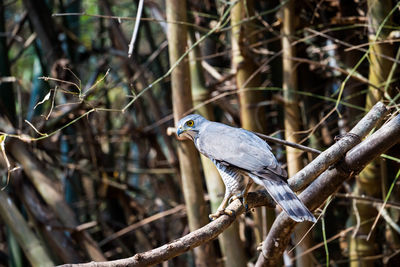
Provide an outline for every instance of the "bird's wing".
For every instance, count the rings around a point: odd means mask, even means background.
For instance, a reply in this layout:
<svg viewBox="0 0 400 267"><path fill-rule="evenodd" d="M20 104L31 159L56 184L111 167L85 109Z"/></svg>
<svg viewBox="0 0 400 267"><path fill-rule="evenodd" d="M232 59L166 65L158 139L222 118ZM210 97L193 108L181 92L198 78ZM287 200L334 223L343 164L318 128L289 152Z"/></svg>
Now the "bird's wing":
<svg viewBox="0 0 400 267"><path fill-rule="evenodd" d="M272 172L282 178L286 178L287 174L280 166L271 151L271 149L267 143L253 133L240 128L231 127L220 123L210 122L206 127L201 130L195 143L200 152L212 159L232 165L249 172L264 174Z"/></svg>

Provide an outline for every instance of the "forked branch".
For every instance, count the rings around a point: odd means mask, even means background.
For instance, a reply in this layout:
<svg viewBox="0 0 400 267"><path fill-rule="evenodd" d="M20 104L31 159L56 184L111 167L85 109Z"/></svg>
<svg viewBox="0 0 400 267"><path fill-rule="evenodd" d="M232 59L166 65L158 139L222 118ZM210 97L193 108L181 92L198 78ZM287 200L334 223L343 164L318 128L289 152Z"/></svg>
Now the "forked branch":
<svg viewBox="0 0 400 267"><path fill-rule="evenodd" d="M363 142L357 145L384 116L388 111L382 103L378 103L371 110L353 129L350 135L341 139L333 146L319 155L316 159L303 169L301 173L291 178L288 182L296 188L302 188L301 184L310 182L316 178L299 196L311 210L316 209L348 178L357 173L369 162L400 140L400 114ZM170 243L146 252L139 253L129 258L105 262L92 262L81 264L67 264L62 266L96 266L100 267L107 266L144 266L153 265L168 260L215 238L235 221L236 217L245 212L240 201L236 200L226 207L234 212L235 216L224 215L197 230ZM285 214L281 213L276 220L263 246L262 252L257 262L258 266L274 266L280 258L289 241L290 235L296 223ZM261 206L275 207L276 206L266 192L255 192L248 195L249 208ZM352 148L343 159L343 155Z"/></svg>

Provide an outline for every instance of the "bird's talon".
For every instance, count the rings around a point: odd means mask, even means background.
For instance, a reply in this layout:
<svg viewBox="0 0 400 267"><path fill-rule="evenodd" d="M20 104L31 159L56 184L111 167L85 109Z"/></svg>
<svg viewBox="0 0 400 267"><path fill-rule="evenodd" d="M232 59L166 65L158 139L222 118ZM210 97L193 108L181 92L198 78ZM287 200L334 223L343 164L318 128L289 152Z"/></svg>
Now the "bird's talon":
<svg viewBox="0 0 400 267"><path fill-rule="evenodd" d="M239 197L235 195L234 195L229 199L228 204L230 204L234 201L238 199L239 199Z"/></svg>
<svg viewBox="0 0 400 267"><path fill-rule="evenodd" d="M213 213L215 214L210 214L209 217L210 220L213 221L219 217L220 215L221 214Z"/></svg>
<svg viewBox="0 0 400 267"><path fill-rule="evenodd" d="M225 214L229 216L234 216L235 215L235 211L226 209L224 210L224 214Z"/></svg>
<svg viewBox="0 0 400 267"><path fill-rule="evenodd" d="M210 220L212 221L216 219L222 215L223 213L224 215L224 210L218 210L214 213L209 215Z"/></svg>
<svg viewBox="0 0 400 267"><path fill-rule="evenodd" d="M236 213L232 210L225 209L223 210L217 210L217 212L209 215L209 219L212 221L216 219L222 215L224 214L230 216L234 216L235 214Z"/></svg>
<svg viewBox="0 0 400 267"><path fill-rule="evenodd" d="M263 242L262 242L257 246L256 250L258 251L262 251Z"/></svg>

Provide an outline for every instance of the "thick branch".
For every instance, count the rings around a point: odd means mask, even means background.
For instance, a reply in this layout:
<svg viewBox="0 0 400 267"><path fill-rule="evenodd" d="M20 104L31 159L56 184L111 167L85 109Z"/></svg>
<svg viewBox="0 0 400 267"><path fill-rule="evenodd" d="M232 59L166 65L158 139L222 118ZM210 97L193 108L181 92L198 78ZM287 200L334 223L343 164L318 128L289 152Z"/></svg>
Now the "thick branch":
<svg viewBox="0 0 400 267"><path fill-rule="evenodd" d="M319 206L347 179L353 176L359 172L371 161L395 144L400 141L400 115L398 115L363 142L348 152L344 159L333 168L325 171L298 196L312 211ZM276 220L272 228L263 244L262 251L258 259L256 266L274 266L278 263L283 252L289 242L291 232L292 232L296 223L285 214L281 213ZM279 242L274 241L279 240Z"/></svg>
<svg viewBox="0 0 400 267"><path fill-rule="evenodd" d="M239 201L235 201L227 208L234 211L236 216L231 217L223 216L201 228L192 232L187 235L168 244L152 250L138 254L132 257L115 261L79 264L78 265L72 264L63 266L91 266L96 264L96 266L143 266L155 264L172 258L213 239L226 229L235 219L239 215L244 212L243 208ZM301 184L297 179L311 181L330 165L318 163L325 161L334 163L344 154L343 150L347 151L358 142L357 138L350 138L350 140L346 139L337 141L340 144L335 144L333 149L329 149L316 158L318 164L314 165L319 171L312 170L304 175L292 177L294 184ZM386 108L383 104L379 103L352 129L351 133L360 137L360 139L366 135L382 118L387 112ZM249 193L248 199L248 203L250 207L266 206L274 208L275 204L267 193L257 192L255 193ZM312 196L317 197L319 194L318 190L308 189L305 191ZM331 187L329 192L334 192L337 188L348 175ZM282 235L290 235L292 228L285 229L283 226ZM322 203L330 194L325 197L320 199L318 203ZM294 222L285 216L284 218L289 219L289 223ZM311 207L314 209L320 204ZM313 184L309 186L315 188ZM311 204L309 200L306 204ZM306 177L311 176L311 178Z"/></svg>
<svg viewBox="0 0 400 267"><path fill-rule="evenodd" d="M234 211L235 216L230 216L224 215L211 222L203 227L167 244L149 251L137 254L129 258L105 262L92 262L80 264L66 264L61 266L66 267L90 267L88 266L105 267L148 266L157 264L172 258L209 241L215 238L233 223L237 217L244 212L243 206L239 200L235 200L226 208L233 211ZM274 202L265 191L250 192L247 200L250 208L262 206L272 207L276 206Z"/></svg>
<svg viewBox="0 0 400 267"><path fill-rule="evenodd" d="M294 191L298 191L304 188L331 165L332 165L345 155L348 151L360 142L373 128L380 121L384 118L384 116L388 111L383 103L378 102L356 125L349 133L340 139L333 145L322 153L310 163L288 180L289 185Z"/></svg>

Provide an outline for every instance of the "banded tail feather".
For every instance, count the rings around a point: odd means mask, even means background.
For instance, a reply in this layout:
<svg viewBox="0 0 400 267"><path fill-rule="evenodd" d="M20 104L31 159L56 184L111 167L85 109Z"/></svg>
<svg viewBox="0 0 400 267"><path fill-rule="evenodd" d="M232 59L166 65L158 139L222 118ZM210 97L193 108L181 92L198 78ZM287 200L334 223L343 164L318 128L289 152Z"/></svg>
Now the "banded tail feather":
<svg viewBox="0 0 400 267"><path fill-rule="evenodd" d="M297 196L290 188L286 182L282 181L273 180L263 178L265 179L259 179L263 182L264 186L268 192L275 201L294 221L299 222L305 221L316 222L316 218L314 216Z"/></svg>

